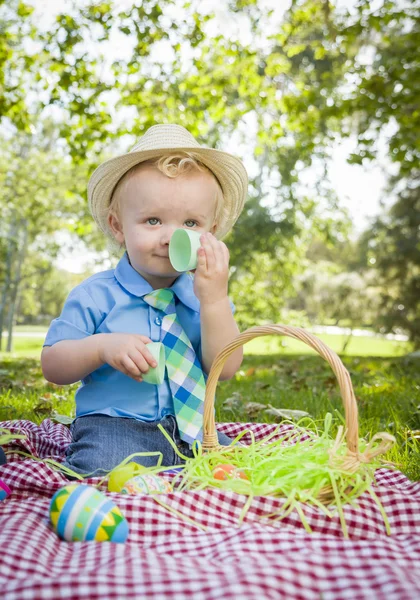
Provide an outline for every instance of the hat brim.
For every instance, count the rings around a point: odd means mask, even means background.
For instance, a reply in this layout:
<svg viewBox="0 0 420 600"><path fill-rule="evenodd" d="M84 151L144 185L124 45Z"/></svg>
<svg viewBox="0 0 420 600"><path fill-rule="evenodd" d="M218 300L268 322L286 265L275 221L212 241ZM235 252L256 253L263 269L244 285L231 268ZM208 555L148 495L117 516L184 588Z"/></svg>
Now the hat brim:
<svg viewBox="0 0 420 600"><path fill-rule="evenodd" d="M99 165L90 178L88 185L88 193L89 207L96 222L104 233L112 237L111 231L108 224L108 210L115 187L121 178L134 166L148 160L184 151L192 154L214 174L222 188L224 199L224 205L219 225L215 235L221 240L232 228L243 208L247 196L248 176L242 161L230 154L216 149L199 147L174 147L170 148L135 151L110 159Z"/></svg>

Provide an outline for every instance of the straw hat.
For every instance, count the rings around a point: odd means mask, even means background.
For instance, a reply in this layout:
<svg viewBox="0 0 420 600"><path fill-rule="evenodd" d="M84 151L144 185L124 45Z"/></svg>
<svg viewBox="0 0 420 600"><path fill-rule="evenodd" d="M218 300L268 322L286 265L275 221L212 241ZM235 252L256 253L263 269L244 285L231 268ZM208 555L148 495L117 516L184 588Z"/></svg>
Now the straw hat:
<svg viewBox="0 0 420 600"><path fill-rule="evenodd" d="M173 124L151 126L130 152L104 162L93 173L88 184L88 197L90 210L96 222L104 233L112 237L107 220L108 208L110 204L113 192L118 182L129 169L142 162L178 151L190 152L215 175L223 191L224 203L218 230L215 234L220 240L230 231L242 211L247 194L248 177L244 166L241 160L227 153L200 145L188 131L181 126Z"/></svg>

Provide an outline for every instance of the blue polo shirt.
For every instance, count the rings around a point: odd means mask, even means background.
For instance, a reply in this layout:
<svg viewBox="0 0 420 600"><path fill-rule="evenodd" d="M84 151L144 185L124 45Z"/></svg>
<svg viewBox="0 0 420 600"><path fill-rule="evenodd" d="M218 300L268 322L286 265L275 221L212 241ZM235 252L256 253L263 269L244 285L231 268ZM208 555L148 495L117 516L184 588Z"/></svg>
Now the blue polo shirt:
<svg viewBox="0 0 420 600"><path fill-rule="evenodd" d="M143 300L143 296L154 290L149 283L130 265L127 254L123 255L116 268L93 275L71 291L65 303L60 317L52 321L43 346L51 346L62 340L75 340L99 333L129 333L146 335L153 341L160 341L161 329L161 313ZM166 373L164 382L160 386L136 381L105 363L81 381L81 385L76 392L76 417L98 413L113 416L133 418L144 421L154 421L162 419L165 415L174 414L172 396ZM190 274L184 273L179 276L171 287L175 294L177 316L193 347L200 361L201 356L200 304L193 290L193 278ZM232 312L234 307L231 302Z"/></svg>

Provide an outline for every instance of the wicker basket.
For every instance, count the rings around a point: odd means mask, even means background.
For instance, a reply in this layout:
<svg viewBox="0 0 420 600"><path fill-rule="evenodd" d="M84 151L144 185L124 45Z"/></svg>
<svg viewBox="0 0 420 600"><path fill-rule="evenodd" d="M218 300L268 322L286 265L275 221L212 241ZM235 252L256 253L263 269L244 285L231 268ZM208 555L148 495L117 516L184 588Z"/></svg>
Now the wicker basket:
<svg viewBox="0 0 420 600"><path fill-rule="evenodd" d="M223 447L219 447L214 418L214 402L217 383L225 362L230 355L238 348L254 338L267 335L285 335L301 341L307 344L320 354L330 365L338 381L345 412L346 430L340 427L334 446L330 452L330 458L332 462L336 459L335 452L340 447L345 435L347 446L346 458L340 457L340 467L344 470L351 472L357 471L361 463L370 463L375 457L388 451L395 442L395 438L387 433L377 433L373 437L363 453L359 453L358 414L357 404L349 374L337 354L315 336L301 328L277 324L250 328L239 335L216 356L207 381L204 405L203 428L203 451L209 451L217 449L223 451ZM329 490L324 490L325 495L329 496Z"/></svg>

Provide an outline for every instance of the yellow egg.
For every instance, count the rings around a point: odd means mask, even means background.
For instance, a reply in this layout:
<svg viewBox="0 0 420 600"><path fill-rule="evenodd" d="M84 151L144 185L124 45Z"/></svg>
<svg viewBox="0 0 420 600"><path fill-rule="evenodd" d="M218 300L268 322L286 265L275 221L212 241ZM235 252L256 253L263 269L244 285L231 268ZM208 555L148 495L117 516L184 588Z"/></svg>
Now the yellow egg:
<svg viewBox="0 0 420 600"><path fill-rule="evenodd" d="M117 468L113 469L109 475L108 484L108 491L115 492L120 492L127 481L137 475L145 472L149 469L135 462L129 462L129 463Z"/></svg>

